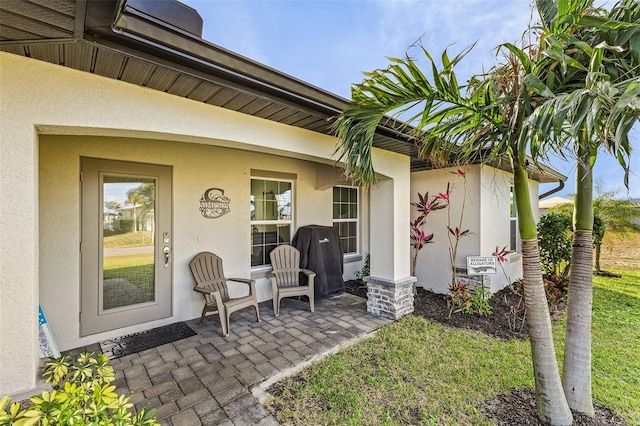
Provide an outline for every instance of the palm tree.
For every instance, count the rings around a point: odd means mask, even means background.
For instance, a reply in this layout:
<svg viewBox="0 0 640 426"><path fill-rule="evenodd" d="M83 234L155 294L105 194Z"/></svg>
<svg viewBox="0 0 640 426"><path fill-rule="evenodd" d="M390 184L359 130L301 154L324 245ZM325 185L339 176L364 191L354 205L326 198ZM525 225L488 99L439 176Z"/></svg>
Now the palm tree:
<svg viewBox="0 0 640 426"><path fill-rule="evenodd" d="M542 81L551 81L549 73L557 74L553 79L560 85L571 79L557 70L549 67L550 59L535 56L535 51L525 51L507 43L506 63L492 69L488 74L472 77L466 86L459 84L453 67L467 54L469 49L450 60L446 51L442 55L441 70L426 49L422 49L431 66L430 80L410 57L394 59L388 69L365 73L366 79L361 83L352 86L352 101L339 117L336 124L339 141L340 158L345 160L347 176L364 185L375 184L375 174L371 160L372 139L376 129L382 120L393 126L403 113L411 116L405 121L415 126L410 129L406 123L395 127L399 130L410 131L417 142L421 156L447 162L455 156L461 162L510 160L514 174L514 183L522 244L525 301L535 377L538 411L540 418L555 425L571 425L572 416L564 397L555 353L549 312L542 279L535 221L529 195L527 164L528 141L522 136L523 123L537 103L542 103L542 96L530 89L528 85L540 85ZM537 147L531 147L532 152L537 152ZM413 113L418 106L421 110Z"/></svg>
<svg viewBox="0 0 640 426"><path fill-rule="evenodd" d="M127 192L127 203L133 205L133 210L134 232L137 232L138 228L137 222L141 219L143 223L147 215L152 214L155 210L155 184L152 182L145 182ZM138 217L136 207L140 207L140 214L141 218ZM152 243L153 241L154 233L152 228ZM154 229L154 221L152 221L152 226Z"/></svg>
<svg viewBox="0 0 640 426"><path fill-rule="evenodd" d="M512 164L522 246L525 293L540 417L554 424L566 424L572 422L565 398L558 394L558 375L541 275L535 225L528 196L526 152L530 152L534 160L556 146L564 146L570 137L575 143L578 160L577 179L583 188L576 198L576 247L572 271L574 286L567 336L563 383L566 397L572 400L571 407L592 414L590 386L591 251L592 205L590 192L583 189L591 187L592 165L598 145L593 142L594 134L598 134L625 167L629 151L628 132L635 121L633 110L640 89L634 63L640 55L631 48L624 57L615 46L625 43L593 43L601 36L636 44L635 27L625 22L638 14L639 3L625 0L614 8L608 17L599 16L591 11L591 0L536 0L544 31L539 57L535 51L523 51L509 44L503 46L510 51L506 64L494 68L486 75L473 77L466 86L459 85L453 68L468 51L463 52L452 60L444 52L441 71L427 50L423 50L431 64L431 82L410 58L394 59L388 69L365 73L366 79L360 84L352 86L352 102L337 120L340 159L345 159L346 175L365 185L375 183L371 154L373 136L378 125L384 118L384 125L393 127L402 115L406 115L421 155L446 161L456 156L462 161L478 160L483 161L498 160L507 155ZM582 317L588 318L587 326L575 327ZM589 278L585 279L584 264L589 266ZM396 130L408 130L408 125L396 125ZM617 82L609 83L610 76L615 76ZM616 62L605 53L614 53ZM587 256L579 256L588 247Z"/></svg>
<svg viewBox="0 0 640 426"><path fill-rule="evenodd" d="M127 197L126 204L129 204L133 206L133 233L137 233L138 229L137 220L137 206L142 202L142 197L138 191L137 192L138 186L137 188L132 189L127 192Z"/></svg>
<svg viewBox="0 0 640 426"><path fill-rule="evenodd" d="M549 41L549 54L562 59L563 65L583 70L584 78L577 89L560 92L540 106L528 119L529 136L544 143L552 133L554 138L572 140L577 161L574 212L574 233L569 288L563 381L566 398L571 408L592 416L594 412L591 390L591 314L593 294L592 282L594 209L593 196L593 168L599 149L603 148L616 157L628 175L630 151L628 133L640 115L638 106L640 90L640 48L636 42L640 37L640 3L632 0L622 0L608 12L586 9L581 13L563 15L559 12L566 6L567 0L557 2L540 0L546 7L541 15L547 30L543 37ZM592 2L584 2L589 8Z"/></svg>
<svg viewBox="0 0 640 426"><path fill-rule="evenodd" d="M114 200L110 201L106 201L105 200L104 205L108 212L109 211L115 213L119 210L121 209L121 204L116 201L112 201Z"/></svg>

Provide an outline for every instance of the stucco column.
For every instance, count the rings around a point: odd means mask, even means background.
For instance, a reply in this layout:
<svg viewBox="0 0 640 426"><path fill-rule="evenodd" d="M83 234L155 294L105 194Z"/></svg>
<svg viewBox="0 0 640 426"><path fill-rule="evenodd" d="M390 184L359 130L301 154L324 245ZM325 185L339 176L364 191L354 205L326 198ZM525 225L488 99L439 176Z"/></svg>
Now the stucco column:
<svg viewBox="0 0 640 426"><path fill-rule="evenodd" d="M409 170L407 166L406 173L400 172L392 179L388 178L380 180L378 184L370 189L370 250L371 262L370 277L366 278L368 285L368 299L367 308L369 312L395 319L413 311L413 285L415 278L410 276L409 267L410 263L409 234L408 224L410 219L410 199Z"/></svg>
<svg viewBox="0 0 640 426"><path fill-rule="evenodd" d="M13 113L20 110L14 104L26 101L3 96L0 102L0 124L2 141L0 155L0 251L0 364L0 395L11 394L33 388L36 382L38 360L37 313L39 284L38 277L38 259L37 172L38 168L36 136L33 126L27 124L25 118Z"/></svg>

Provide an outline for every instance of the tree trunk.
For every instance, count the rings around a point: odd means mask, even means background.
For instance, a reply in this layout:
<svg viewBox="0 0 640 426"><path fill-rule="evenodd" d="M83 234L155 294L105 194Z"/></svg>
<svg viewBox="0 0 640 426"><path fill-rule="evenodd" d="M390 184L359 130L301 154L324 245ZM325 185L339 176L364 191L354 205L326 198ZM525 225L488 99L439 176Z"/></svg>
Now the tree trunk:
<svg viewBox="0 0 640 426"><path fill-rule="evenodd" d="M514 185L519 227L522 242L524 297L527 325L532 352L537 407L539 418L553 425L571 425L573 419L563 391L555 351L550 317L541 270L540 255L538 246L536 225L533 215L529 193L527 170L523 165L514 164Z"/></svg>
<svg viewBox="0 0 640 426"><path fill-rule="evenodd" d="M595 269L597 272L601 272L600 262L601 248L601 243L599 243L595 245Z"/></svg>
<svg viewBox="0 0 640 426"><path fill-rule="evenodd" d="M563 371L563 387L570 408L590 416L594 416L594 409L592 401L591 378L591 334L593 290L592 281L593 253L593 212L592 189L592 168L589 161L589 149L580 149L576 175L576 192L574 208L574 231L568 292L567 322Z"/></svg>

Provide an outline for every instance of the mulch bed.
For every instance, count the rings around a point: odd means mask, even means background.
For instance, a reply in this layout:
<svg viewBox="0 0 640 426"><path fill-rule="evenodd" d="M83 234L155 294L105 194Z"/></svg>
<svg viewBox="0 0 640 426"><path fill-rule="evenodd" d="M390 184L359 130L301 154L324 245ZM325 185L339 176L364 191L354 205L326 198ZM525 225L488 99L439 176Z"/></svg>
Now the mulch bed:
<svg viewBox="0 0 640 426"><path fill-rule="evenodd" d="M490 401L486 401L481 410L486 416L494 420L498 426L517 426L521 425L544 426L548 425L537 417L535 396L534 392L529 389L524 389L520 390L512 390L511 393L499 395L494 399ZM627 423L625 419L617 415L607 408L595 406L595 417L589 417L581 413L573 412L573 425L578 426L626 426Z"/></svg>
<svg viewBox="0 0 640 426"><path fill-rule="evenodd" d="M517 314L516 326L509 327L509 318L513 321L514 315L512 309L522 303L520 292L512 287L507 287L493 295L489 301L494 314L487 316L474 315L453 312L450 316L445 296L418 288L414 301L414 310L413 315L421 316L437 322L447 326L473 330L503 339L527 339L528 335L524 324L521 309ZM509 393L498 395L495 399L485 402L481 409L483 413L494 420L498 426L547 425L538 418L534 392L529 389L514 390ZM592 418L580 413L573 413L574 419L573 425L582 426L627 426L626 421L607 408L595 406L596 415ZM345 282L346 291L366 299L367 286L356 280ZM564 314L567 305L561 302L551 308L552 319L556 319Z"/></svg>

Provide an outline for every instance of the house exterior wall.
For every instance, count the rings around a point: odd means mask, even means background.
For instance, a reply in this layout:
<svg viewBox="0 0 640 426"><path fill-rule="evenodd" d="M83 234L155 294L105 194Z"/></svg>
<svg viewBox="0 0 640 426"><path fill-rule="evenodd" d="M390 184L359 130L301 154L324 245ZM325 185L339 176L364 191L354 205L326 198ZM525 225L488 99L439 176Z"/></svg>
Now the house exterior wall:
<svg viewBox="0 0 640 426"><path fill-rule="evenodd" d="M416 270L417 286L439 293L448 293L448 287L452 280L452 271L449 253L450 248L447 228L448 218L447 208L430 212L426 220L425 234L434 234L433 242L428 244L420 250ZM418 202L418 193L424 195L428 190L430 197L441 193L445 193L449 182L451 186L450 201L450 212L451 224L453 228L458 227L463 207L465 180L456 173L457 168L447 168L443 169L411 173L411 202ZM472 234L461 239L459 244L456 264L457 268L466 268L466 256L479 255L482 194L480 190L481 172L479 167L473 166L465 168L467 193L462 224L462 228L470 230ZM411 211L412 220L418 216L416 208L412 206Z"/></svg>
<svg viewBox="0 0 640 426"><path fill-rule="evenodd" d="M473 234L460 240L456 267L466 269L466 256L491 256L497 247L510 246L510 190L513 180L511 174L489 166L476 165L463 168L466 173L467 192L462 229L469 229ZM420 251L416 271L417 285L438 293L445 294L452 279L452 273L449 255L449 239L447 233L447 209L432 211L427 218L426 234L434 233L433 243L427 245ZM423 194L428 191L431 196L445 191L449 181L453 186L450 202L450 214L452 227L458 227L464 196L463 178L456 174L456 168L443 169L411 173L411 202L418 201L418 193ZM488 275L483 281L495 293L522 276L522 263L520 254L515 252L507 255L507 259L498 268L497 274ZM529 180L530 194L533 206L537 206L538 182ZM411 213L412 220L418 215L416 209L412 206ZM534 215L538 221L539 215L534 207Z"/></svg>
<svg viewBox="0 0 640 426"><path fill-rule="evenodd" d="M168 165L173 168L173 295L173 317L159 322L153 326L197 317L202 309L202 296L192 291L193 282L188 268L189 260L200 251L211 251L223 257L226 276L250 278L251 274L250 257L250 202L249 193L252 170L266 170L295 176L294 185L294 198L295 213L293 229L310 224L332 226L332 189L316 190L316 163L272 155L204 145L124 138L66 136L52 136L42 135L39 146L40 164L39 174L40 270L40 300L60 348L66 350L120 335L148 328L150 324L140 324L128 330L120 329L102 334L80 338L77 308L80 304L80 278L78 273L80 233L80 195L78 184L81 156ZM231 213L216 219L206 219L199 213L199 198L210 187L221 187L230 201ZM253 275L257 281L258 301L271 300L270 284L263 274ZM240 295L245 286L239 284L231 290L232 294ZM364 217L362 223L367 227L368 223Z"/></svg>
<svg viewBox="0 0 640 426"><path fill-rule="evenodd" d="M35 386L38 365L37 306L43 304L55 336L62 349L197 316L201 308L185 266L192 255L201 250L217 251L225 260L225 274L246 277L251 275L249 256L249 181L252 168L296 175L297 212L294 228L313 223L331 225L331 181L326 181L326 168L334 165L335 138L90 74L0 52L0 135L0 194L4 202L0 205L0 334L0 394L20 392ZM173 317L82 339L78 335L79 289L79 159L80 155L169 165L173 167L174 255ZM379 278L393 280L408 276L408 238L405 226L409 216L407 187L409 180L409 157L374 148L373 163L387 189L370 202L363 191L363 213L376 202L391 206L384 214L373 209L361 223L362 255L368 247ZM198 210L198 200L204 189L221 186L231 201L231 213L216 220L204 220ZM378 239L373 223L384 224L383 244L367 244ZM258 276L261 300L270 297L264 278ZM346 264L347 277L361 267L361 261ZM232 235L222 224L234 230Z"/></svg>
<svg viewBox="0 0 640 426"><path fill-rule="evenodd" d="M495 252L497 247L501 249L506 246L509 250L510 242L510 189L513 184L512 174L489 166L482 166L481 171L481 195L482 199L481 214L480 243L479 256L490 256ZM490 288L492 292L496 292L522 277L522 266L521 255L516 252L506 256L506 261L499 264L497 273L489 276ZM530 191L535 186L535 195L537 195L537 186L530 180Z"/></svg>

